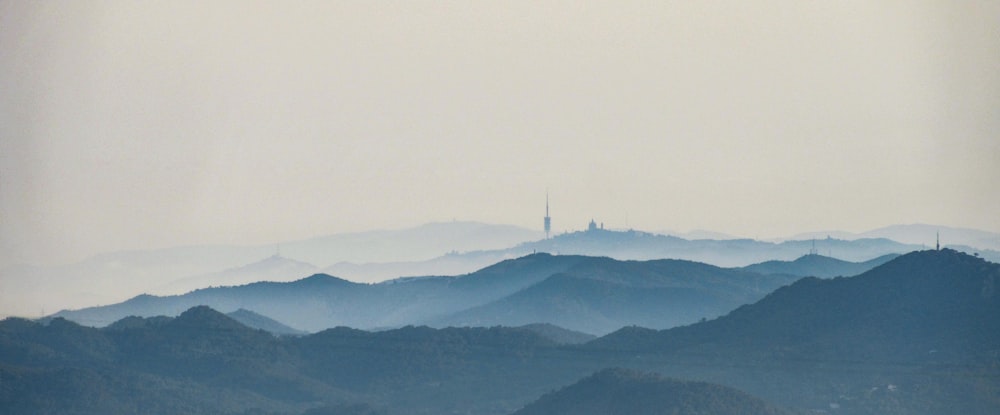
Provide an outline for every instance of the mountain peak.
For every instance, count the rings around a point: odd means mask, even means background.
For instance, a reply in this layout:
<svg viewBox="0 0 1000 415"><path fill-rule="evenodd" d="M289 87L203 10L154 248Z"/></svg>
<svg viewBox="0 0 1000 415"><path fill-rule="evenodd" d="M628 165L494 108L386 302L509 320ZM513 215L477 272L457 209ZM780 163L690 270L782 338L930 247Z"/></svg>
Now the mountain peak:
<svg viewBox="0 0 1000 415"><path fill-rule="evenodd" d="M301 285L316 286L339 285L353 285L353 282L326 274L322 273L317 273L305 278L293 282L293 284Z"/></svg>
<svg viewBox="0 0 1000 415"><path fill-rule="evenodd" d="M985 260L981 258L948 248L933 250L916 251L900 256L893 260L873 269L873 273L878 270L878 274L891 274L899 278L901 283L912 282L918 279L952 280L966 278L980 278L982 273L992 274L995 279L1000 273L1000 265Z"/></svg>
<svg viewBox="0 0 1000 415"><path fill-rule="evenodd" d="M968 254L963 252L948 248L932 249L911 252L900 257L903 258L907 257L914 258L935 259L939 261L950 261L953 263L984 263L989 262L977 256Z"/></svg>
<svg viewBox="0 0 1000 415"><path fill-rule="evenodd" d="M207 306L203 305L199 305L186 310L173 320L170 324L176 327L189 327L208 328L218 330L250 330L249 328L230 317Z"/></svg>

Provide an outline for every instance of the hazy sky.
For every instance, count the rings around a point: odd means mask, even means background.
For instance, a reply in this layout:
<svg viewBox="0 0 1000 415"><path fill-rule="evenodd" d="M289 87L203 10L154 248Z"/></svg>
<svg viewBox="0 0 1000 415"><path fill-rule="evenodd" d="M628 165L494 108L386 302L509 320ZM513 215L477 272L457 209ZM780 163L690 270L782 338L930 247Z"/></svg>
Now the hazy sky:
<svg viewBox="0 0 1000 415"><path fill-rule="evenodd" d="M0 0L0 264L75 260L97 252L203 243L265 243L346 231L404 227L456 218L541 228L545 193L549 189L555 231L581 229L593 217L611 227L688 230L702 228L759 238L830 228L859 231L891 224L921 222L1000 231L1000 1L905 1L413 2L217 2L185 1L33 2Z"/></svg>

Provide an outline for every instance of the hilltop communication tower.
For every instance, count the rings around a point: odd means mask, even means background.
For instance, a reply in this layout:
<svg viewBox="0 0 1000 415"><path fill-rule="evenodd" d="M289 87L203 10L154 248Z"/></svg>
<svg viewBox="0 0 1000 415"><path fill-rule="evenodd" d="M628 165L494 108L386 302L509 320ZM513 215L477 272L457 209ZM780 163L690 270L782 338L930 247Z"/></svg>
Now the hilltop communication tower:
<svg viewBox="0 0 1000 415"><path fill-rule="evenodd" d="M549 215L549 207L548 194L546 191L546 211L544 219L544 230L546 234L546 239L549 239L550 235L551 227L551 218Z"/></svg>

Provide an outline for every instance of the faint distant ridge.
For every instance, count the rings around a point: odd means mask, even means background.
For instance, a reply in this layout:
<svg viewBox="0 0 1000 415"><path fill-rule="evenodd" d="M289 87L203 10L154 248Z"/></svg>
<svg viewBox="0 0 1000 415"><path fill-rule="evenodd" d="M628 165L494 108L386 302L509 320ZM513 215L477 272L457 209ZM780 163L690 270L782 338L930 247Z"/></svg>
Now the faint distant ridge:
<svg viewBox="0 0 1000 415"><path fill-rule="evenodd" d="M424 260L451 252L502 249L527 241L542 239L544 232L511 225L493 224L471 221L451 221L447 222L433 222L414 227L395 230L380 230L338 234L283 243L280 248L286 256L322 266L343 262L358 263L398 261L415 261Z"/></svg>
<svg viewBox="0 0 1000 415"><path fill-rule="evenodd" d="M921 232L908 243L872 234L870 237L842 232L824 232L805 234L791 238L775 240L735 239L729 235L703 231L683 233L653 233L636 230L613 230L596 226L592 229L554 234L551 238L526 242L508 248L491 250L471 250L456 252L426 260L370 263L340 263L324 268L323 272L359 281L376 281L403 276L432 275L453 275L472 271L502 260L539 252L566 255L608 256L619 260L680 259L702 262L724 267L741 267L772 260L791 261L813 251L817 254L850 262L863 262L888 254L901 254L934 246L935 231ZM993 262L1000 262L1000 251L976 248L959 244L946 237L952 233L942 231L942 242L945 246L982 257Z"/></svg>
<svg viewBox="0 0 1000 415"><path fill-rule="evenodd" d="M262 281L290 281L315 272L319 268L309 263L286 258L276 254L256 262L215 273L210 273L178 280L154 290L152 292L159 294L178 294L188 292L196 289L214 286L233 286Z"/></svg>
<svg viewBox="0 0 1000 415"><path fill-rule="evenodd" d="M762 400L732 388L703 382L684 381L665 378L658 375L617 368L603 370L559 390L545 395L512 415L595 415L618 414L644 415L681 414L728 414L769 415L790 414Z"/></svg>
<svg viewBox="0 0 1000 415"><path fill-rule="evenodd" d="M935 243L935 236L940 233L942 246L950 247L963 245L973 249L1000 251L1000 233L967 228L955 227L919 223L917 224L904 224L892 225L864 232L856 233L841 231L821 231L801 233L784 239L790 240L817 239L823 239L829 237L851 240L869 238L883 238L909 244L922 245L930 249Z"/></svg>
<svg viewBox="0 0 1000 415"><path fill-rule="evenodd" d="M708 230L697 229L685 232L667 230L657 231L653 233L690 240L696 240L705 239L720 240L743 239L744 238L725 233Z"/></svg>
<svg viewBox="0 0 1000 415"><path fill-rule="evenodd" d="M841 276L853 276L867 271L877 266L887 262L899 256L899 254L888 254L863 262L850 262L815 254L809 254L792 261L768 261L743 267L741 269L762 274L781 274L801 276L812 276L826 278Z"/></svg>
<svg viewBox="0 0 1000 415"><path fill-rule="evenodd" d="M862 262L887 254L899 254L921 249L920 245L905 244L886 239L866 239L848 240L829 238L818 240L795 240L772 242L748 239L688 239L633 230L609 230L597 228L590 230L558 234L548 239L527 242L505 249L454 253L428 260L409 262L394 262L363 264L338 264L322 269L326 273L362 281L376 281L403 276L432 275L452 275L472 271L503 260L540 252L562 255L606 256L621 260L681 259L701 262L723 267L740 267L771 260L791 261L808 253L815 248L820 254L848 261Z"/></svg>
<svg viewBox="0 0 1000 415"><path fill-rule="evenodd" d="M147 250L130 250L99 254L75 263L27 265L0 267L0 315L37 315L41 309L54 310L110 303L142 293L177 294L214 285L235 285L264 280L289 281L317 272L316 266L323 267L347 261L351 263L422 261L456 252L502 249L527 241L540 239L545 233L510 225L499 225L466 221L428 223L411 228L335 234L307 239L255 245L196 245ZM463 265L450 275L473 271L478 268ZM415 274L393 271L386 278Z"/></svg>
<svg viewBox="0 0 1000 415"><path fill-rule="evenodd" d="M606 256L621 260L680 259L701 262L723 267L739 267L770 260L793 260L816 249L818 253L848 261L865 261L890 253L903 253L921 249L920 245L910 245L880 238L849 240L830 238L819 240L804 239L773 242L750 239L702 239L692 240L634 230L622 231L599 229L560 234L550 239L525 243L505 251L509 253L526 252L543 252L595 256Z"/></svg>

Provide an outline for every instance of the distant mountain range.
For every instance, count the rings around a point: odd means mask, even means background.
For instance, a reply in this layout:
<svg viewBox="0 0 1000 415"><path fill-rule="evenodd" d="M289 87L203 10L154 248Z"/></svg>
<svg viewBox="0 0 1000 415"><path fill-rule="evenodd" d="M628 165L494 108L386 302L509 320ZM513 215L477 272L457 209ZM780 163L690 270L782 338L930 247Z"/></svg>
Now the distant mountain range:
<svg viewBox="0 0 1000 415"><path fill-rule="evenodd" d="M240 309L252 310L300 330L315 331L337 326L371 329L418 324L436 326L520 326L535 323L550 323L573 330L597 334L606 333L628 325L667 328L721 315L738 306L755 301L769 292L798 278L787 274L764 275L681 260L621 261L605 258L564 255L535 254L501 262L473 273L457 277L426 277L398 279L378 284L360 284L321 274L290 283L263 282L234 287L201 289L184 295L160 297L143 295L115 305L60 312L55 315L88 325L102 326L128 316L150 317L160 315L174 316L193 306L206 305L225 312Z"/></svg>
<svg viewBox="0 0 1000 415"><path fill-rule="evenodd" d="M0 270L0 314L43 315L54 310L118 302L142 293L161 295L180 294L194 289L263 281L292 281L316 272L317 267L323 273L358 282L377 282L406 276L459 275L472 272L500 261L539 252L610 257L622 260L683 259L727 267L738 267L770 260L791 261L815 249L816 253L853 262L860 262L888 254L900 254L920 248L924 245L901 243L885 239L805 239L771 242L746 239L724 240L699 239L691 240L636 231L609 231L601 229L557 235L543 240L539 232L503 225L490 225L472 222L432 223L411 229L345 234L283 243L279 246L198 246L100 255L76 264L51 267L15 266ZM942 228L944 245L1000 262L1000 252L955 244L947 236L960 234L952 228ZM968 231L978 241L990 241L992 233ZM910 233L932 235L929 229L919 228Z"/></svg>
<svg viewBox="0 0 1000 415"><path fill-rule="evenodd" d="M148 317L160 315L173 316L192 306L205 305L227 312L238 309L253 310L299 330L316 331L340 325L365 329L397 327L410 324L427 324L435 327L454 326L518 326L536 323L547 323L587 333L602 334L630 325L658 328L667 328L721 315L741 305L755 301L771 291L804 276L830 277L856 275L896 257L894 253L859 264L813 254L791 261L770 261L737 269L725 269L705 264L679 260L621 261L608 258L541 254L533 254L521 258L503 261L473 273L457 277L418 277L397 279L378 284L359 284L320 274L302 280L285 283L259 283L197 290L184 295L161 297L142 295L119 304L60 312L55 315L87 325L102 326L130 315ZM268 262L287 264L287 260L272 258Z"/></svg>
<svg viewBox="0 0 1000 415"><path fill-rule="evenodd" d="M854 233L842 231L822 231L801 233L781 240L824 239L828 237L849 240L879 238L894 240L902 243L920 245L930 248L934 246L938 235L943 246L956 248L961 247L963 251L1000 251L1000 233L991 232L973 229L924 224L901 224L888 226L860 233Z"/></svg>
<svg viewBox="0 0 1000 415"><path fill-rule="evenodd" d="M35 316L60 309L118 302L141 293L160 294L178 294L198 288L246 283L264 280L289 281L302 278L315 272L315 268L348 261L354 263L420 261L440 256L450 252L500 249L541 238L544 233L513 226L455 221L429 224L407 229L338 234L297 241L283 241L279 244L247 246L221 245L190 246L144 251L126 251L102 254L77 263L60 265L17 265L0 269L0 315L26 315ZM415 275L404 272L392 276ZM472 268L458 273L471 272Z"/></svg>
<svg viewBox="0 0 1000 415"><path fill-rule="evenodd" d="M621 260L682 259L726 267L739 267L770 260L790 261L808 253L814 249L820 254L855 262L865 261L888 254L899 254L921 249L921 245L908 245L885 239L842 240L829 238L820 240L798 240L771 242L747 239L719 240L690 240L638 231L616 231L595 229L558 235L549 239L527 242L507 249L455 253L424 261L395 263L351 264L337 264L323 269L323 272L358 281L379 281L401 275L452 275L477 269L502 260L540 252L569 255L606 256ZM403 274L407 269L413 272Z"/></svg>
<svg viewBox="0 0 1000 415"><path fill-rule="evenodd" d="M8 413L146 414L201 413L272 414L337 413L435 414L446 413L510 414L520 410L585 411L575 403L586 400L599 409L634 396L637 414L649 407L671 407L679 402L694 413L734 413L746 409L776 410L774 404L795 412L855 415L926 415L946 413L993 415L1000 409L1000 265L952 250L914 252L895 258L858 276L825 279L807 277L716 319L662 331L630 327L580 345L562 345L526 328L446 328L410 327L374 332L340 327L309 335L277 337L264 331L251 329L207 307L194 307L175 317L129 318L100 329L84 327L57 317L44 324L21 319L0 321L0 406ZM529 256L535 263L504 262L503 266L530 269L553 263ZM464 284L489 286L495 281L482 275ZM589 273L603 275L602 262L595 261ZM637 370L657 375L603 369L614 367Z"/></svg>
<svg viewBox="0 0 1000 415"><path fill-rule="evenodd" d="M299 279L303 276L315 273L319 268L307 263L286 258L276 254L263 260L246 265L229 269L219 272L190 277L178 280L152 290L150 291L166 294L183 294L197 289L215 286L230 286L243 285L255 282L266 281L285 282Z"/></svg>

